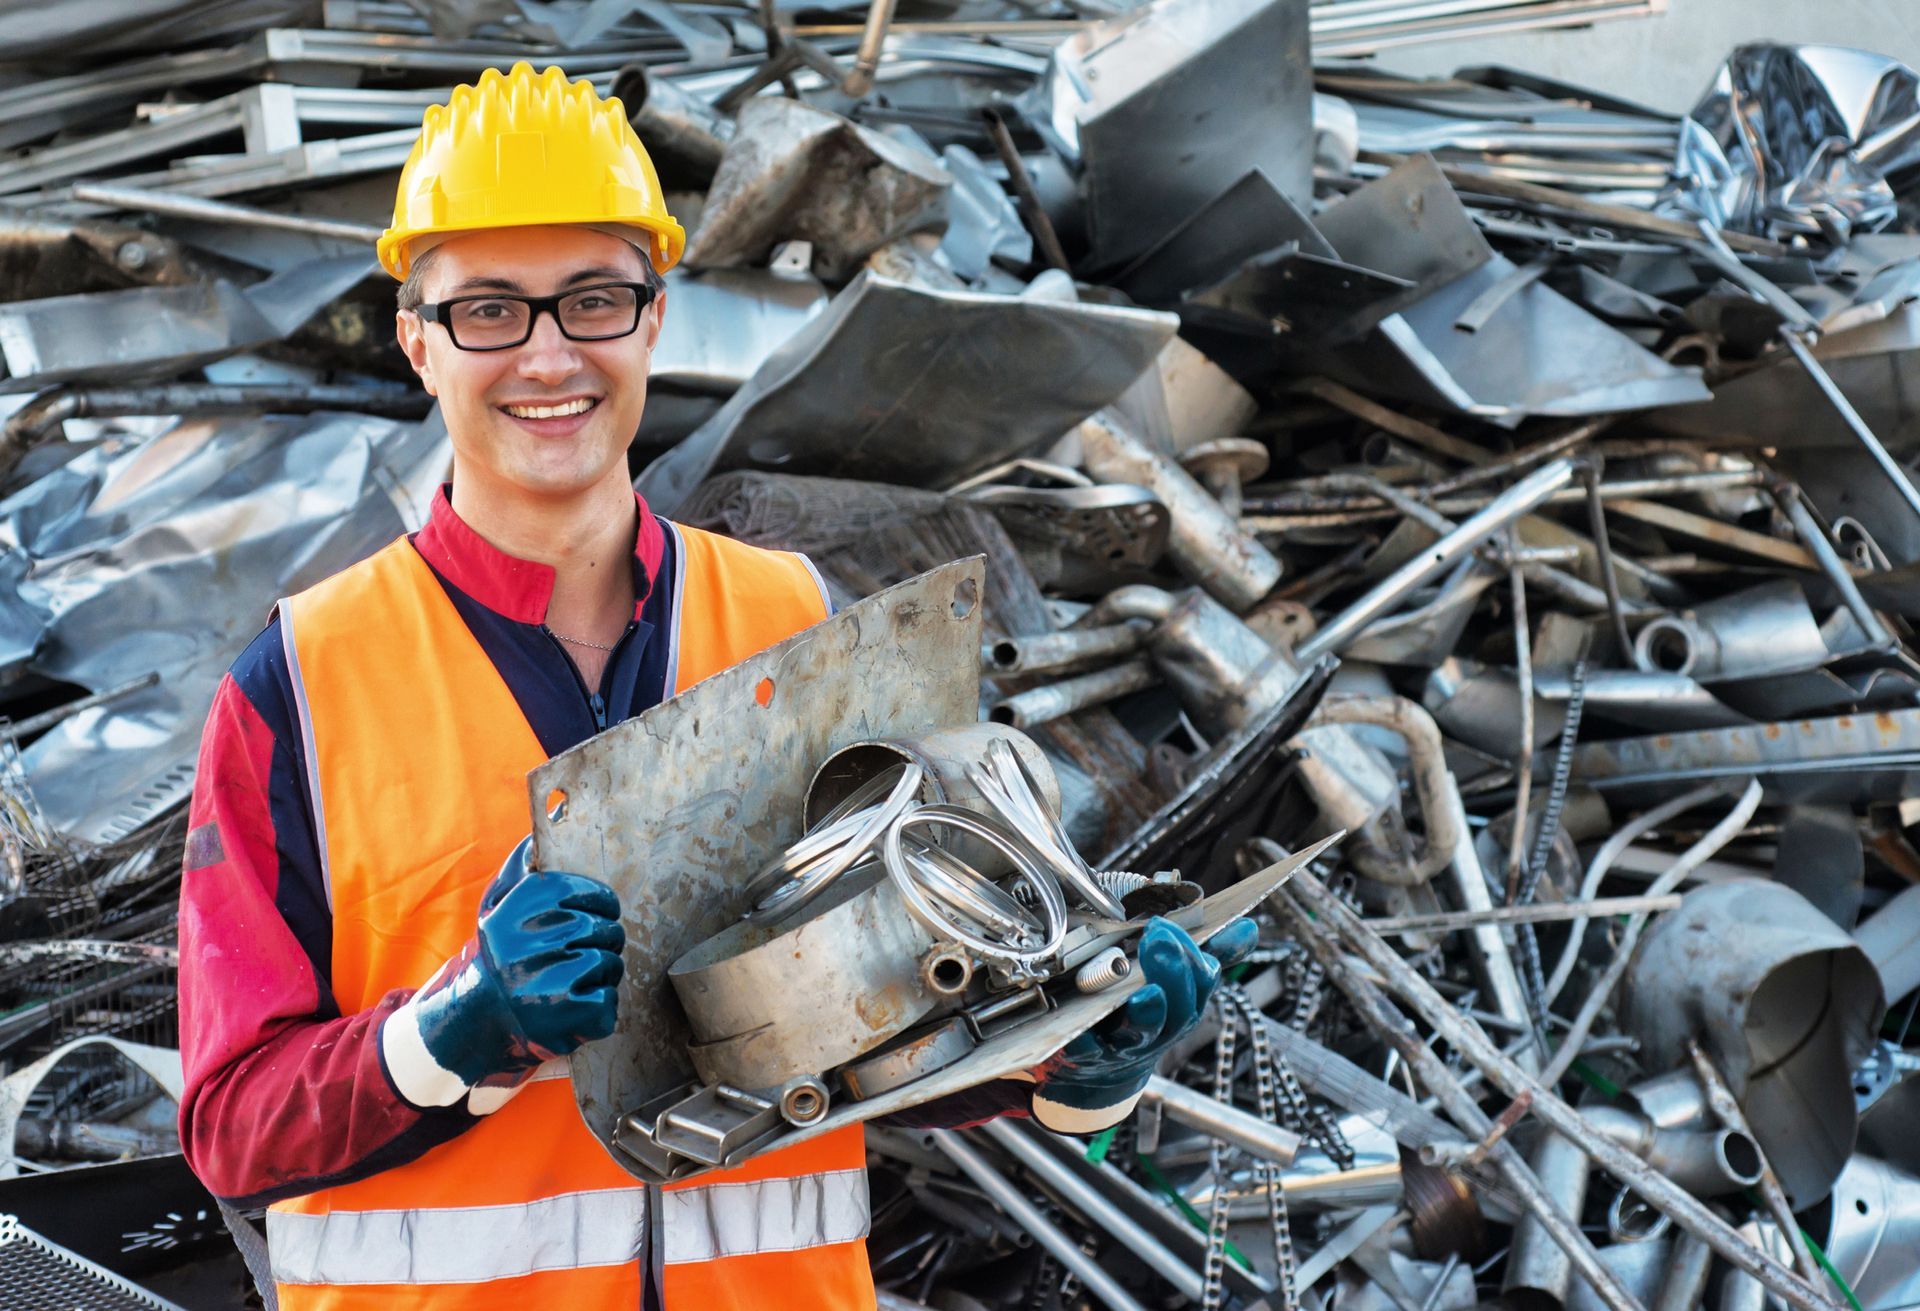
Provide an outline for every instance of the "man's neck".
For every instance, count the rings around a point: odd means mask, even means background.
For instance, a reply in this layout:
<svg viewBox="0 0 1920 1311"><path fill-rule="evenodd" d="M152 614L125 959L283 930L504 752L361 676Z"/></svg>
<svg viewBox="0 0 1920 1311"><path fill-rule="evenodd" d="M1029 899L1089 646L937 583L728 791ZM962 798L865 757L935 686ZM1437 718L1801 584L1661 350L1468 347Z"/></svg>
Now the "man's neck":
<svg viewBox="0 0 1920 1311"><path fill-rule="evenodd" d="M512 556L552 567L556 574L546 620L555 631L596 641L613 641L631 619L634 600L633 559L637 526L637 506L631 487L621 478L613 478L572 498L533 497L515 488L498 486L483 478L460 478L456 470L451 503L462 521L496 548Z"/></svg>

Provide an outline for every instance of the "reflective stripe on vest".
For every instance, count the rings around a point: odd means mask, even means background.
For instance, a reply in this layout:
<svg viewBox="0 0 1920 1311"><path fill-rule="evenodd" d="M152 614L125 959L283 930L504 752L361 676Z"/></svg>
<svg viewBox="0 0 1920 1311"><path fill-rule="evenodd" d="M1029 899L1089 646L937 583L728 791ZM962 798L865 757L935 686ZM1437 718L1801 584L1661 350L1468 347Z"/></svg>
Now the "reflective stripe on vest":
<svg viewBox="0 0 1920 1311"><path fill-rule="evenodd" d="M528 1202L484 1207L355 1211L309 1214L268 1211L267 1232L273 1276L279 1284L459 1284L511 1278L541 1272L637 1261L645 1231L645 1188L637 1186L552 1196Z"/></svg>
<svg viewBox="0 0 1920 1311"><path fill-rule="evenodd" d="M867 1237L870 1217L866 1170L861 1168L744 1183L697 1184L661 1193L661 1212L665 1229L664 1261L670 1265L844 1243Z"/></svg>
<svg viewBox="0 0 1920 1311"><path fill-rule="evenodd" d="M481 893L530 823L525 774L546 758L517 703L426 563L404 538L280 607L334 919L332 986L343 1013L365 1010L390 990L415 988L472 935ZM564 1069L549 1068L465 1132L405 1165L274 1204L267 1226L283 1311L498 1311L504 1307L635 1307L641 1302L640 1254L647 1235L645 1194L581 1121ZM741 1222L725 1204L683 1250L670 1220L661 1247L716 1255L666 1266L666 1311L742 1311L765 1306L768 1286L797 1292L781 1304L830 1311L870 1311L875 1302L864 1244L864 1189L855 1221L847 1183L822 1177L857 1174L864 1166L863 1134L856 1126L695 1181L701 1186L766 1185L765 1247L734 1256ZM802 556L762 551L688 528L677 532L678 592L669 649L675 693L815 623L828 612L821 588Z"/></svg>

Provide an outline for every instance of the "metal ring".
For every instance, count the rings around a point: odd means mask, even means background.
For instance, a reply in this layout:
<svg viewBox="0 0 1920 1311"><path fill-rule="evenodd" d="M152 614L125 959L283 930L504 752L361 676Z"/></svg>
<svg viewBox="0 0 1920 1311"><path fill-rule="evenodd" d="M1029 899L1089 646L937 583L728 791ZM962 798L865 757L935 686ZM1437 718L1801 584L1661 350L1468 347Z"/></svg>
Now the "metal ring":
<svg viewBox="0 0 1920 1311"><path fill-rule="evenodd" d="M884 863L910 913L929 931L960 943L984 958L1027 967L1037 966L1057 954L1066 934L1065 900L1050 870L1023 839L992 819L955 806L927 805L900 816L886 829L882 850ZM947 827L965 832L999 851L1013 862L1017 873L1034 891L1044 919L1044 940L1036 947L1013 945L984 937L942 910L917 875L918 863L911 860L905 846L908 829Z"/></svg>
<svg viewBox="0 0 1920 1311"><path fill-rule="evenodd" d="M918 795L924 772L918 764L909 763L901 766L901 775L883 804L850 814L835 822L837 826L855 826L852 835L836 849L818 856L807 867L761 897L747 917L754 920L775 918L793 914L807 905L870 852L883 833L889 833L898 820L906 816Z"/></svg>
<svg viewBox="0 0 1920 1311"><path fill-rule="evenodd" d="M996 739L988 747L989 768L969 764L966 774L986 802L1033 846L1036 853L1050 865L1059 881L1073 890L1083 903L1108 919L1123 920L1129 918L1120 902L1099 885L1089 867L1081 859L1057 817L1052 814L1041 798L1039 786L1016 750L1007 741Z"/></svg>

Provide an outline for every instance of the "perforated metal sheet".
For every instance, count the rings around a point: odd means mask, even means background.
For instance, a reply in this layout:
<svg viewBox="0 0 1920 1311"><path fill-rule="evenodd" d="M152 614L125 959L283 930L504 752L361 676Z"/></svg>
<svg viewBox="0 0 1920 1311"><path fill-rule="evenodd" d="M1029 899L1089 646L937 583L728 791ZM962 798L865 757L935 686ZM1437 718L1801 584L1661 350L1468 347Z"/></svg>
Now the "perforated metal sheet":
<svg viewBox="0 0 1920 1311"><path fill-rule="evenodd" d="M21 1311L183 1311L176 1304L160 1299L124 1279L52 1243L19 1223L15 1216L0 1214L0 1306Z"/></svg>

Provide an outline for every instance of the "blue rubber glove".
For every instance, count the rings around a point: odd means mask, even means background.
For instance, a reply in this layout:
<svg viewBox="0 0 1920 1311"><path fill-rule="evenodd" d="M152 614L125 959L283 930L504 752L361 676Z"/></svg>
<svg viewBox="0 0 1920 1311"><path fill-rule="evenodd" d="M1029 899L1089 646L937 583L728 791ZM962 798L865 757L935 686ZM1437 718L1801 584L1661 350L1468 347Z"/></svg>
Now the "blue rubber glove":
<svg viewBox="0 0 1920 1311"><path fill-rule="evenodd" d="M1245 959L1257 944L1257 925L1244 917L1223 927L1202 950L1183 929L1158 916L1147 923L1136 957L1145 982L1115 1015L1070 1042L1041 1070L1032 1100L1033 1118L1056 1132L1085 1134L1102 1131L1129 1116L1164 1052L1195 1027L1208 1006L1223 971Z"/></svg>
<svg viewBox="0 0 1920 1311"><path fill-rule="evenodd" d="M382 1024L380 1047L389 1079L405 1101L421 1109L462 1104L475 1114L486 1114L504 1104L540 1064L613 1032L624 941L618 897L606 884L577 874L527 869L528 838L515 847L481 899L476 932L466 946Z"/></svg>

